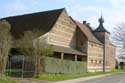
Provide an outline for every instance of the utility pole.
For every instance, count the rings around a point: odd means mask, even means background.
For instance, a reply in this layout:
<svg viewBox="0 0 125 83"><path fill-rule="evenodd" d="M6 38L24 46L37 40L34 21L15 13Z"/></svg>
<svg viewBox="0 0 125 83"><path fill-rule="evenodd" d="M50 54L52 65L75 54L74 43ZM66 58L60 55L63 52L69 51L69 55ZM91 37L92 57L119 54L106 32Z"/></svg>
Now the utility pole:
<svg viewBox="0 0 125 83"><path fill-rule="evenodd" d="M105 47L106 49L105 44L105 33L104 36L104 40L103 53L103 72L107 71L104 69L106 69L105 66L106 65L105 60L105 51L106 51Z"/></svg>

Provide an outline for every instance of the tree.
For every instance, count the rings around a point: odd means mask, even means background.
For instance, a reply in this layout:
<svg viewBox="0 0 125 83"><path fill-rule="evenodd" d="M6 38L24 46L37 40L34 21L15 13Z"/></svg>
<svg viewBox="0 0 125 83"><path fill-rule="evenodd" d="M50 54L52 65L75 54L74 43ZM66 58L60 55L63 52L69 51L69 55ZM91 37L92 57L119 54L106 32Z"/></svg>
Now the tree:
<svg viewBox="0 0 125 83"><path fill-rule="evenodd" d="M113 38L113 41L116 46L117 46L118 54L118 58L124 60L125 60L125 23L122 23L118 25L114 30L115 30L112 38Z"/></svg>
<svg viewBox="0 0 125 83"><path fill-rule="evenodd" d="M3 75L5 71L8 58L8 56L11 46L12 42L12 38L10 32L10 30L11 28L9 23L5 21L0 21L0 74Z"/></svg>
<svg viewBox="0 0 125 83"><path fill-rule="evenodd" d="M47 44L45 39L43 38L45 37L41 37L41 31L39 30L34 30L32 31L26 31L24 34L24 35L21 39L17 40L17 44L20 52L24 54L25 56L29 56L30 58L34 59L35 67L35 76L37 76L42 73L42 72L44 68L44 58L46 57L43 57L47 55L51 55L53 54L53 50L52 46L51 46Z"/></svg>
<svg viewBox="0 0 125 83"><path fill-rule="evenodd" d="M125 66L124 62L120 62L119 65L122 70L124 69L124 64Z"/></svg>
<svg viewBox="0 0 125 83"><path fill-rule="evenodd" d="M115 68L118 69L119 68L119 64L117 59L116 58L116 63Z"/></svg>

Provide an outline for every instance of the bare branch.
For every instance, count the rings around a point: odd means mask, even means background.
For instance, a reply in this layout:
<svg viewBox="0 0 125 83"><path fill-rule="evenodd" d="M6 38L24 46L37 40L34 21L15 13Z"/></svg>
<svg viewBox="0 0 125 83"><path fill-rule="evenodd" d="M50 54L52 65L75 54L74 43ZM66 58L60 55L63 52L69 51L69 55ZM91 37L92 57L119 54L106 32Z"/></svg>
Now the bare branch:
<svg viewBox="0 0 125 83"><path fill-rule="evenodd" d="M19 47L19 51L25 55L26 56L28 56L33 57L35 65L36 70L35 74L36 72L37 75L41 73L43 69L44 68L40 66L43 66L43 62L44 63L42 58L47 55L50 55L51 54L52 56L53 52L52 47L46 43L46 41L40 36L39 38L39 34L41 34L41 32L39 29L38 31L36 30L34 31L26 31L24 35L21 39L17 40L17 47ZM42 65L41 62L41 58L42 60Z"/></svg>
<svg viewBox="0 0 125 83"><path fill-rule="evenodd" d="M125 56L125 23L122 23L118 25L115 29L113 37L112 36L113 41L119 50L118 52L120 52L118 54L121 60L121 56L123 60L124 58L125 60L125 58L122 57Z"/></svg>

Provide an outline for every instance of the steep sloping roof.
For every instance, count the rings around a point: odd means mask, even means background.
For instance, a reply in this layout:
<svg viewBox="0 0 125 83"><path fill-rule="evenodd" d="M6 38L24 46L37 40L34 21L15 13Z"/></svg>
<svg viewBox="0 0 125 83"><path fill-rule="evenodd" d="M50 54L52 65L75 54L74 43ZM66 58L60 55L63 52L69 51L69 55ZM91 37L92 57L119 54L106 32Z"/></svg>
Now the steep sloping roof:
<svg viewBox="0 0 125 83"><path fill-rule="evenodd" d="M95 43L102 44L94 35L92 31L91 32L90 28L83 24L77 21L74 21L77 25L80 30L87 36L88 40Z"/></svg>
<svg viewBox="0 0 125 83"><path fill-rule="evenodd" d="M100 25L96 28L98 29L93 30L96 32L109 32L104 28L103 24L98 24Z"/></svg>
<svg viewBox="0 0 125 83"><path fill-rule="evenodd" d="M6 20L11 24L12 30L11 28L12 35L16 38L20 37L20 35L21 35L25 32L23 31L32 30L37 28L41 30L42 30L42 32L43 34L49 31L53 26L57 20L59 16L62 12L64 9L64 8L60 9L59 9L47 11L34 13L21 15L17 16L15 16L3 18L0 20Z"/></svg>
<svg viewBox="0 0 125 83"><path fill-rule="evenodd" d="M104 27L103 25L104 21L103 17L101 16L98 21L99 21L99 27L98 25L97 29L94 30L94 32L108 32L109 33Z"/></svg>

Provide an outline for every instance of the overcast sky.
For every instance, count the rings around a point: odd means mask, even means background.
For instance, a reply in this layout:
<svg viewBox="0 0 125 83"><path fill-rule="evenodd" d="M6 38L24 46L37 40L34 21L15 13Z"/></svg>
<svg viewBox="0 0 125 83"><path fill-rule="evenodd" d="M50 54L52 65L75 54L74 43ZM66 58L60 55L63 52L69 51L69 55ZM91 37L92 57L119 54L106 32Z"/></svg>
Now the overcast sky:
<svg viewBox="0 0 125 83"><path fill-rule="evenodd" d="M101 14L101 9L102 11L103 16L105 20L105 21L104 25L107 30L111 32L112 32L114 27L118 24L122 22L125 22L125 0L0 0L0 18L4 17L17 15L29 13L36 12L44 11L54 9L64 8L64 6L67 10L69 15L73 17L75 19L80 21L81 23L83 20L87 20L90 23L93 28L96 28L98 25L98 18L99 18Z"/></svg>

